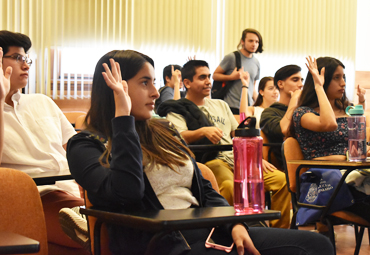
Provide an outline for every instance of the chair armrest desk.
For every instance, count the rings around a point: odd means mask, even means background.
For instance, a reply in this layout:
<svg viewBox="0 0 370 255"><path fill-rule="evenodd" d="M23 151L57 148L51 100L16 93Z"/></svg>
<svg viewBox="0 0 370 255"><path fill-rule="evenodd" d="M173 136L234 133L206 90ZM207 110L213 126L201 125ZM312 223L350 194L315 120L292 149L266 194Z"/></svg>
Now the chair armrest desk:
<svg viewBox="0 0 370 255"><path fill-rule="evenodd" d="M54 171L49 172L37 173L33 173L27 174L33 179L37 186L42 185L48 185L55 184L56 181L69 180L70 180L74 179L68 169L67 171L53 172Z"/></svg>
<svg viewBox="0 0 370 255"><path fill-rule="evenodd" d="M40 250L40 246L39 242L33 239L14 233L0 230L0 254L13 254L36 253Z"/></svg>
<svg viewBox="0 0 370 255"><path fill-rule="evenodd" d="M121 225L150 232L156 232L149 245L146 254L152 254L151 248L157 239L168 232L176 230L195 229L199 228L212 227L229 223L236 223L252 221L269 220L280 218L280 211L267 210L259 214L255 214L235 215L235 211L233 207L229 206L224 207L216 207L194 208L175 210L162 210L147 212L142 212L126 214L122 213L116 213L94 208L88 209L81 207L80 212L89 216L93 216L98 219L94 231L94 244L99 246L94 248L95 252L100 251L100 227L102 222Z"/></svg>

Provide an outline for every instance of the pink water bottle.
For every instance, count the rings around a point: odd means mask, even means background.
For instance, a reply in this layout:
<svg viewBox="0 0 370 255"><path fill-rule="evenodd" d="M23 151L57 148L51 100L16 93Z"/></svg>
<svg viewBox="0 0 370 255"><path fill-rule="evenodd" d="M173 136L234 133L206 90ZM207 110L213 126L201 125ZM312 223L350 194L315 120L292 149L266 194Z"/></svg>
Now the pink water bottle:
<svg viewBox="0 0 370 255"><path fill-rule="evenodd" d="M255 117L249 117L243 121L235 131L235 136L233 139L234 165L234 208L237 214L252 213L258 213L262 212L265 206L265 200L263 179L262 166L262 152L263 140L260 134L260 130L255 128L256 122Z"/></svg>

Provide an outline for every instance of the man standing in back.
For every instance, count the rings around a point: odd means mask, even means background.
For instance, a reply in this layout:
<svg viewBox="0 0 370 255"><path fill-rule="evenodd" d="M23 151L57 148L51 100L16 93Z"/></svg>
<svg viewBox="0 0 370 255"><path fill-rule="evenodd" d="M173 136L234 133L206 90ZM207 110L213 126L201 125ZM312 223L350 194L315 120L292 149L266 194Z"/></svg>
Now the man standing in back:
<svg viewBox="0 0 370 255"><path fill-rule="evenodd" d="M253 101L257 98L257 93L255 90L255 86L256 80L259 80L260 74L260 64L258 60L254 55L254 53L263 53L263 46L262 37L258 31L254 29L248 28L243 31L241 39L237 47L241 56L241 66L243 66L245 71L249 72L250 78L248 89L248 99L249 105L253 105ZM216 81L234 81L226 86L231 86L226 95L224 95L224 99L229 105L234 115L239 115L240 104L242 88L242 83L239 77L239 74L236 67L236 59L234 53L230 53L224 57L220 64L213 73L213 79Z"/></svg>

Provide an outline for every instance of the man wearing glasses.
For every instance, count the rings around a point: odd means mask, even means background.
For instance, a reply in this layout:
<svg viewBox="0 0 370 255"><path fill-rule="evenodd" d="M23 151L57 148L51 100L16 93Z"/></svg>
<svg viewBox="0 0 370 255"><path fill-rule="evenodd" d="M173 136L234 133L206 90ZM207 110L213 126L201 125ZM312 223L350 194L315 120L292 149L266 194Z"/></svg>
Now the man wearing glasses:
<svg viewBox="0 0 370 255"><path fill-rule="evenodd" d="M40 94L22 94L21 90L28 84L29 69L33 61L26 55L32 44L29 37L23 34L2 30L0 34L0 46L3 52L0 56L3 71L5 75L1 75L1 84L10 84L9 91L5 97L3 108L4 132L2 161L0 166L16 169L28 173L53 172L57 173L64 170L68 170L68 165L65 155L65 149L68 139L76 133L73 128L56 104L47 96ZM78 185L71 181L67 183L63 182L61 188L55 185L38 186L44 210L48 238L48 242L70 248L82 249L80 254L87 254L78 244L70 239L62 230L59 223L59 209L66 207L73 207L83 205L83 199L66 192L66 188L71 191L78 190Z"/></svg>

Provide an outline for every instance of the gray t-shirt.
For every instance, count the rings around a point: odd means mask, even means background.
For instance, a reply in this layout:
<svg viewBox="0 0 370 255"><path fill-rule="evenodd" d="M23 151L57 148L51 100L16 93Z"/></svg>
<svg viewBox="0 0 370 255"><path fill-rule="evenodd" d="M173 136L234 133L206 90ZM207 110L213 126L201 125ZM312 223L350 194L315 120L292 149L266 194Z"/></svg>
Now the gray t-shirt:
<svg viewBox="0 0 370 255"><path fill-rule="evenodd" d="M232 144L232 138L230 134L233 131L238 127L238 123L234 117L228 105L224 101L216 99L211 99L205 98L205 104L198 107L208 118L214 125L222 130L224 134L219 144ZM185 119L182 115L171 112L165 117L171 122L172 122L180 134L184 131L188 130ZM233 167L233 151L223 151L219 153L217 158L223 160Z"/></svg>
<svg viewBox="0 0 370 255"><path fill-rule="evenodd" d="M245 57L239 50L241 57L241 66L244 67L244 71L248 71L250 75L250 79L248 91L248 100L249 105L253 105L253 100L254 82L260 79L260 64L258 60L254 55L250 58ZM233 82L229 91L223 99L228 103L230 107L240 109L240 100L242 87L242 83L240 79ZM224 57L219 66L224 70L226 75L230 75L236 67L236 61L234 53L230 53Z"/></svg>

